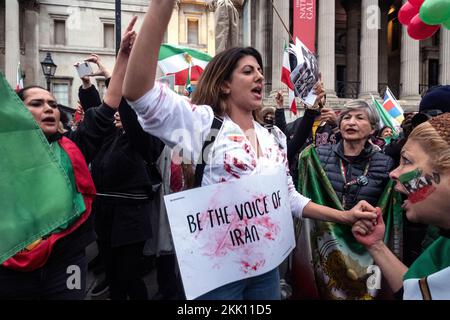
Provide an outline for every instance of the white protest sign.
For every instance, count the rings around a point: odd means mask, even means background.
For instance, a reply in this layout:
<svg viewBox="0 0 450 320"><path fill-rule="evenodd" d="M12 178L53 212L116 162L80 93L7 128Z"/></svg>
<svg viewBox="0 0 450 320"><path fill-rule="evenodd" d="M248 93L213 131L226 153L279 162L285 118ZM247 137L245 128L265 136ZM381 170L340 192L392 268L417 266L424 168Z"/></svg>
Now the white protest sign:
<svg viewBox="0 0 450 320"><path fill-rule="evenodd" d="M291 81L294 87L295 95L301 99L304 103L310 107L314 105L317 96L314 92L313 88L319 79L319 70L317 60L313 53L311 53L307 47L297 38L295 45L291 44L289 50L291 65Z"/></svg>
<svg viewBox="0 0 450 320"><path fill-rule="evenodd" d="M274 269L288 256L295 246L293 221L290 207L285 170L280 169L276 174L247 176L237 180L203 187L165 196L164 198L180 270L187 299L193 299L227 283L259 275Z"/></svg>

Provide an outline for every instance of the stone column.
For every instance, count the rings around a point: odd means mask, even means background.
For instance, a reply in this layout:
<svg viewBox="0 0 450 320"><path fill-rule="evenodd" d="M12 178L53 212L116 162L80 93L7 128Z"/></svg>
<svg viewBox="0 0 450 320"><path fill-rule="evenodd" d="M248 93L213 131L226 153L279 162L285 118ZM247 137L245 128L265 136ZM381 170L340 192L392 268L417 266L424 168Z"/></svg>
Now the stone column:
<svg viewBox="0 0 450 320"><path fill-rule="evenodd" d="M26 78L25 76L24 86L38 84L44 80L41 76L41 67L39 59L39 6L37 1L25 2L25 14L24 29L26 32L24 33L25 51L25 62L22 68L25 72Z"/></svg>
<svg viewBox="0 0 450 320"><path fill-rule="evenodd" d="M246 47L247 46L251 46L252 33L251 26L252 21L251 16L252 6L252 2L249 0L247 0L243 8L242 18L243 22L242 26L243 36L243 41L242 45Z"/></svg>
<svg viewBox="0 0 450 320"><path fill-rule="evenodd" d="M269 94L271 85L270 84L272 79L268 77L272 68L268 65L271 61L269 51L270 48L269 43L269 28L271 28L271 24L269 22L268 15L270 11L268 10L269 2L266 0L261 0L257 2L258 6L257 8L256 31L255 46L262 56L264 69L265 81L266 85L264 89L264 94Z"/></svg>
<svg viewBox="0 0 450 320"><path fill-rule="evenodd" d="M420 45L419 41L413 40L407 33L407 28L402 25L401 56L400 87L401 85L400 94L400 98L415 103L421 98L419 94L420 59ZM404 4L407 0L403 0Z"/></svg>
<svg viewBox="0 0 450 320"><path fill-rule="evenodd" d="M20 57L20 49L19 26L19 4L17 0L6 0L5 5L5 75L7 80L10 85L14 88L16 87L17 77L17 70L18 64Z"/></svg>
<svg viewBox="0 0 450 320"><path fill-rule="evenodd" d="M440 83L444 85L450 85L450 30L443 27L441 28L440 49Z"/></svg>
<svg viewBox="0 0 450 320"><path fill-rule="evenodd" d="M215 20L214 11L215 9L213 5L208 5L207 13L208 15L207 27L208 33L208 40L207 38L208 44L207 43L208 50L208 54L214 57L215 53Z"/></svg>
<svg viewBox="0 0 450 320"><path fill-rule="evenodd" d="M371 95L375 97L379 97L378 88L378 34L380 19L379 21L380 11L378 5L378 0L362 0L361 9L361 49L360 72L360 77L361 83L360 87L359 98L366 99L370 99Z"/></svg>
<svg viewBox="0 0 450 320"><path fill-rule="evenodd" d="M281 69L283 62L283 50L285 45L289 43L289 34L284 27L274 9L273 12L273 22L272 53L272 91L276 91L282 88L281 77ZM289 1L281 0L275 0L274 5L281 17L281 18L285 25L288 25L289 21Z"/></svg>
<svg viewBox="0 0 450 320"><path fill-rule="evenodd" d="M378 81L380 84L387 85L388 83L389 62L388 49L388 39L387 35L388 19L388 14L390 6L392 1L379 1L381 11L380 22L380 31L378 37L379 41L378 42Z"/></svg>
<svg viewBox="0 0 450 320"><path fill-rule="evenodd" d="M180 44L187 44L187 23L186 18L182 4L180 4L179 7L179 28L178 26L179 33L178 31L179 35L178 34L179 39L178 40Z"/></svg>
<svg viewBox="0 0 450 320"><path fill-rule="evenodd" d="M346 53L346 88L345 93L347 98L354 97L355 93L359 93L358 87L359 75L359 53L358 42L359 32L358 34L361 18L361 4L360 0L346 0L341 3L346 11L347 19L347 29L346 44L347 48Z"/></svg>
<svg viewBox="0 0 450 320"><path fill-rule="evenodd" d="M328 98L336 98L335 85L335 1L323 0L319 0L318 29L318 56L319 68L322 74L322 79L324 83L324 88Z"/></svg>

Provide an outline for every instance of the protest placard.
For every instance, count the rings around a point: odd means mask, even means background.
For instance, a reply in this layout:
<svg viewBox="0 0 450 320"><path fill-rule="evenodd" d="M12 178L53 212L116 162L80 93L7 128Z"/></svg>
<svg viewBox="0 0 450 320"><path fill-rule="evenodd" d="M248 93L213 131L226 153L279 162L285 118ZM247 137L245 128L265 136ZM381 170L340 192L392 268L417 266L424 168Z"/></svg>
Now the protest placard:
<svg viewBox="0 0 450 320"><path fill-rule="evenodd" d="M282 169L270 175L252 175L236 180L208 186L165 196L165 202L184 288L187 299L193 299L216 288L231 282L259 275L274 269L288 256L295 246L293 222L290 206L286 180L286 171Z"/></svg>
<svg viewBox="0 0 450 320"><path fill-rule="evenodd" d="M317 60L314 54L308 50L308 48L298 39L296 39L296 44L291 44L289 49L291 73L291 81L294 87L295 95L300 98L303 103L310 107L314 105L317 95L314 94L313 88L319 79L319 70Z"/></svg>

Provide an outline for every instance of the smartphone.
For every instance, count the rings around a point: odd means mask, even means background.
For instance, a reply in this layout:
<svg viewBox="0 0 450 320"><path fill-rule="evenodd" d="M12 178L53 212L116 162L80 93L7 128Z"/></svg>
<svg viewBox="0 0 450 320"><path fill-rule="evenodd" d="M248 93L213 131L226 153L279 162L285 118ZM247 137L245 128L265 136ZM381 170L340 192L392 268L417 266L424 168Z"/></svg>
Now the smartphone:
<svg viewBox="0 0 450 320"><path fill-rule="evenodd" d="M88 62L84 61L84 62L79 63L79 65L74 68L76 68L80 78L85 77L83 76L88 76L93 73L93 72L92 68Z"/></svg>

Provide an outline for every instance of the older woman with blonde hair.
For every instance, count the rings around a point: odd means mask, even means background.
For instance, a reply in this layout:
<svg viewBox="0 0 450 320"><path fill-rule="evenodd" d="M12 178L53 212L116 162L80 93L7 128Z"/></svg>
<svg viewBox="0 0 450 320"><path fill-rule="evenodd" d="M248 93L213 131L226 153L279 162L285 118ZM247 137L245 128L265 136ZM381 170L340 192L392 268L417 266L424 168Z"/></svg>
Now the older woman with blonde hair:
<svg viewBox="0 0 450 320"><path fill-rule="evenodd" d="M366 247L387 280L392 290L405 299L450 299L450 202L448 198L450 194L450 112L436 117L420 125L413 130L401 152L401 163L389 176L396 182L396 190L406 194L408 198L404 202L403 207L409 220L439 227L442 235L416 259L409 269L386 247L382 240L385 232L385 225L380 214L375 229L371 230L370 222L360 221L354 224L352 230L356 239Z"/></svg>

